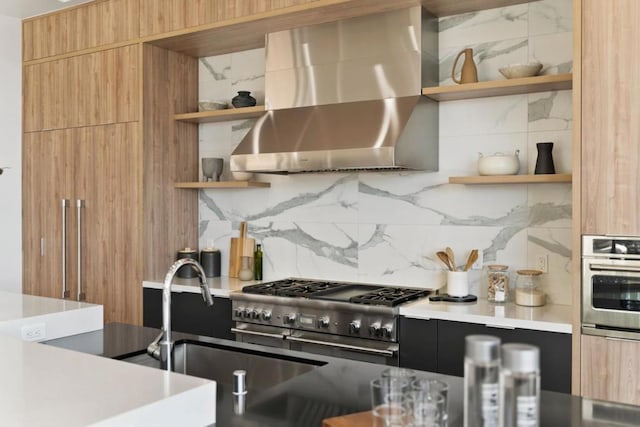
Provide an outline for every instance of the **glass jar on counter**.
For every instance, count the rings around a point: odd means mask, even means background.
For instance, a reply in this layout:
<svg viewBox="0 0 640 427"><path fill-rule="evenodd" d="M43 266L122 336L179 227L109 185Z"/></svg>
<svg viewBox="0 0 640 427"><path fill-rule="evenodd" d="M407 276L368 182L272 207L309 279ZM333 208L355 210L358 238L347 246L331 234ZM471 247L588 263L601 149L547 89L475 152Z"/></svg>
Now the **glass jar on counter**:
<svg viewBox="0 0 640 427"><path fill-rule="evenodd" d="M487 299L491 302L503 303L507 301L509 296L509 275L508 266L504 265L487 265Z"/></svg>
<svg viewBox="0 0 640 427"><path fill-rule="evenodd" d="M528 306L541 306L546 303L545 293L541 290L540 277L543 271L530 269L517 270L515 301L517 305Z"/></svg>

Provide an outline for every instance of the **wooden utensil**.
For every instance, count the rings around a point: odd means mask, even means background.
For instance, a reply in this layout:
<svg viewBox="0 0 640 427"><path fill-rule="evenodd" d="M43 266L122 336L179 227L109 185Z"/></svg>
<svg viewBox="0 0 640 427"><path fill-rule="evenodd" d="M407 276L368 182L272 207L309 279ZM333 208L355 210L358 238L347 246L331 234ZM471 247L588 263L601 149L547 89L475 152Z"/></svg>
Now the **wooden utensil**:
<svg viewBox="0 0 640 427"><path fill-rule="evenodd" d="M453 271L452 266L452 265L448 256L444 251L437 251L436 254L440 260L444 263L448 270Z"/></svg>
<svg viewBox="0 0 640 427"><path fill-rule="evenodd" d="M255 239L245 237L247 234L247 223L243 221L240 224L240 234L238 238L231 238L230 246L229 267L229 271L228 276L230 277L237 278L241 267L241 257L246 256L253 258L254 253Z"/></svg>
<svg viewBox="0 0 640 427"><path fill-rule="evenodd" d="M478 251L477 249L473 249L470 253L467 260L463 271L468 271L477 260L478 258Z"/></svg>
<svg viewBox="0 0 640 427"><path fill-rule="evenodd" d="M454 254L453 250L449 247L447 247L446 246L445 251L450 261L450 263L452 267L451 271L457 271Z"/></svg>

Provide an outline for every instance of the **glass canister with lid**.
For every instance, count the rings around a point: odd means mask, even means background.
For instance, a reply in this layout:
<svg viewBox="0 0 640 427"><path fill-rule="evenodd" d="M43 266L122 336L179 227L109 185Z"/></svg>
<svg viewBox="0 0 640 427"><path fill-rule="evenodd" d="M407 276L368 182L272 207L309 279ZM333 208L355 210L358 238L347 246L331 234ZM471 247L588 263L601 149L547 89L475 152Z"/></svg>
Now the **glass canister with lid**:
<svg viewBox="0 0 640 427"><path fill-rule="evenodd" d="M545 304L546 297L540 286L540 277L543 271L531 269L525 269L523 270L518 270L517 273L515 299L516 304L524 306L541 306Z"/></svg>
<svg viewBox="0 0 640 427"><path fill-rule="evenodd" d="M487 299L491 302L503 303L507 301L509 296L509 273L507 265L487 265Z"/></svg>

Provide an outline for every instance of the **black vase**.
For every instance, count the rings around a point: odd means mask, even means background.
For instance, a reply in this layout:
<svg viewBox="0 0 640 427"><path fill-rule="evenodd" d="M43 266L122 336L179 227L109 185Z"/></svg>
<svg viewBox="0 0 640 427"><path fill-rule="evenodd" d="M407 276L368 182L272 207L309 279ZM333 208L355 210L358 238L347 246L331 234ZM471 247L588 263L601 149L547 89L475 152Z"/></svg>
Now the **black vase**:
<svg viewBox="0 0 640 427"><path fill-rule="evenodd" d="M535 167L535 174L555 174L555 168L552 154L553 144L552 142L544 142L536 144L538 152L537 160Z"/></svg>
<svg viewBox="0 0 640 427"><path fill-rule="evenodd" d="M238 95L232 98L232 105L237 108L248 107L256 105L256 99L250 96L251 91L238 91Z"/></svg>

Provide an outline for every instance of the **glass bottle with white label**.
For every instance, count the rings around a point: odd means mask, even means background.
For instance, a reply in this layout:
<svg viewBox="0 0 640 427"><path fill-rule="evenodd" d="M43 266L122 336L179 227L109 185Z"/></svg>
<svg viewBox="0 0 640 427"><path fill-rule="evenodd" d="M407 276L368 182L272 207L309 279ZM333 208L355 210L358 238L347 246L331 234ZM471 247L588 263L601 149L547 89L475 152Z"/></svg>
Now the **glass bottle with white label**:
<svg viewBox="0 0 640 427"><path fill-rule="evenodd" d="M497 427L499 420L499 401L500 339L496 337L487 335L469 335L465 339L464 382L464 427Z"/></svg>
<svg viewBox="0 0 640 427"><path fill-rule="evenodd" d="M540 414L540 381L539 348L531 345L513 343L515 344L503 344L502 349L502 365L500 375L500 427L538 427Z"/></svg>

